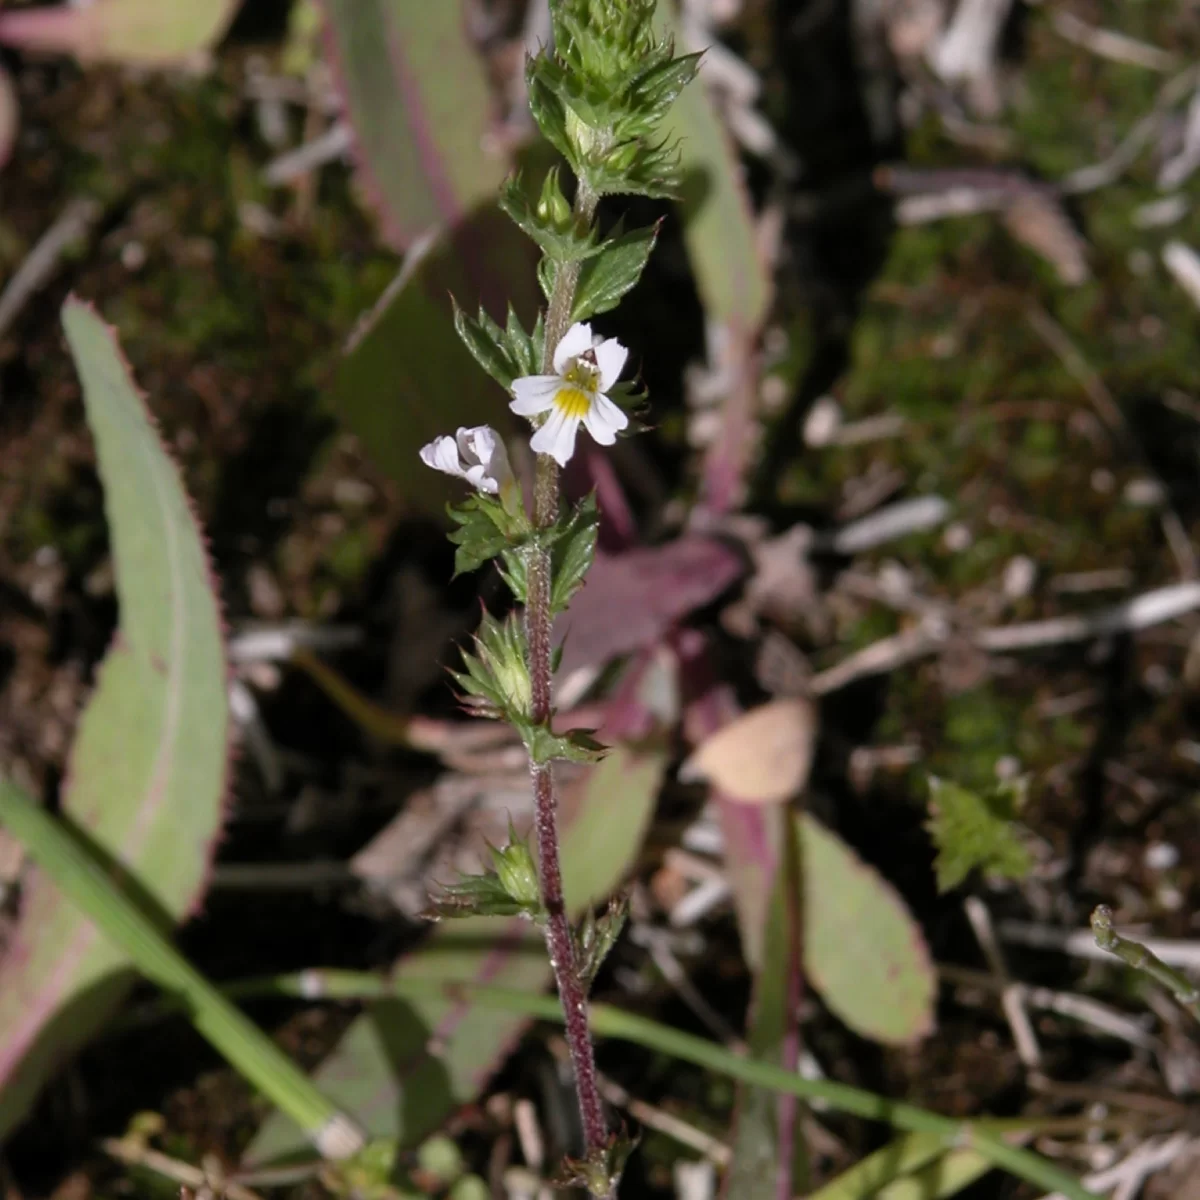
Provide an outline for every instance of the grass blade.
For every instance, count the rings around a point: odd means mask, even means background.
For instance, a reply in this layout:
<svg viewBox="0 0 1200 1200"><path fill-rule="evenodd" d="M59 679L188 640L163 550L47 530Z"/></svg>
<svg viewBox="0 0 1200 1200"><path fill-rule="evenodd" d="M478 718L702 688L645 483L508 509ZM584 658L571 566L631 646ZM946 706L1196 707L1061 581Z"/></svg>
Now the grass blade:
<svg viewBox="0 0 1200 1200"><path fill-rule="evenodd" d="M347 1157L361 1148L362 1138L356 1125L327 1100L273 1042L169 944L140 906L113 880L114 867L78 832L52 816L8 782L0 778L0 821L23 845L61 892L93 921L98 929L128 956L142 973L183 1006L198 1031L251 1083L297 1122L321 1154L333 1158Z"/></svg>

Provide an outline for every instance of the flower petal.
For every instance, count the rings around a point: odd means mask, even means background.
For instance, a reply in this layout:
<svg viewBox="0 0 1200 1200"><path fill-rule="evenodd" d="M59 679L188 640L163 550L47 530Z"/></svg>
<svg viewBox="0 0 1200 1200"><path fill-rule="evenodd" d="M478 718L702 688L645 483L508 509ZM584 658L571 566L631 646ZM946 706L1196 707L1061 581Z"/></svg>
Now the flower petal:
<svg viewBox="0 0 1200 1200"><path fill-rule="evenodd" d="M500 489L498 481L489 475L487 469L484 465L476 465L468 468L464 474L465 479L478 490L490 495L496 495Z"/></svg>
<svg viewBox="0 0 1200 1200"><path fill-rule="evenodd" d="M460 462L458 446L455 438L450 436L440 436L420 450L420 458L424 464L434 469L453 476L463 477L463 470Z"/></svg>
<svg viewBox="0 0 1200 1200"><path fill-rule="evenodd" d="M512 385L514 400L508 405L515 414L525 416L532 416L548 410L553 407L554 399L563 381L556 375L536 375L514 379Z"/></svg>
<svg viewBox="0 0 1200 1200"><path fill-rule="evenodd" d="M561 410L556 408L544 424L536 431L531 440L530 446L536 453L549 454L557 461L560 466L565 466L573 454L579 419L566 416Z"/></svg>
<svg viewBox="0 0 1200 1200"><path fill-rule="evenodd" d="M554 370L560 375L564 374L572 359L593 348L593 336L590 323L576 323L570 327L559 342L554 352L553 361Z"/></svg>
<svg viewBox="0 0 1200 1200"><path fill-rule="evenodd" d="M599 390L603 392L611 388L619 377L628 357L628 350L616 338L609 338L600 342L594 349L600 376Z"/></svg>
<svg viewBox="0 0 1200 1200"><path fill-rule="evenodd" d="M498 439L494 431L486 425L475 427L460 427L455 437L462 461L468 465L481 464L486 468L491 462L495 453Z"/></svg>
<svg viewBox="0 0 1200 1200"><path fill-rule="evenodd" d="M605 395L597 395L583 421L594 441L602 445L612 445L616 439L617 432L626 428L629 422L628 416Z"/></svg>

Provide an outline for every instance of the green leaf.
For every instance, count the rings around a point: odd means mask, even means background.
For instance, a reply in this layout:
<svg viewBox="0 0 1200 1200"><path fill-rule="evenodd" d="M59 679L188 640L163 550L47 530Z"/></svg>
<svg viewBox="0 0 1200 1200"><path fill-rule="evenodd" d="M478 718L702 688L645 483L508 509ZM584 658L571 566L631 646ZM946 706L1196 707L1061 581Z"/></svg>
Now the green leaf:
<svg viewBox="0 0 1200 1200"><path fill-rule="evenodd" d="M500 207L520 229L538 245L546 256L560 263L586 258L597 252L596 237L594 228L577 229L571 209L559 189L557 168L552 168L547 172L545 186L535 208L523 188L519 177L510 177L502 188L499 199Z"/></svg>
<svg viewBox="0 0 1200 1200"><path fill-rule="evenodd" d="M608 955L615 945L627 921L629 913L629 898L627 893L611 897L603 914L598 918L589 906L575 933L576 948L580 979L586 993L591 990L591 985Z"/></svg>
<svg viewBox="0 0 1200 1200"><path fill-rule="evenodd" d="M454 577L476 570L502 552L509 544L509 540L497 525L494 510L500 506L488 503L478 496L471 496L459 506L447 506L447 514L458 527L448 534L448 539L457 546L454 565Z"/></svg>
<svg viewBox="0 0 1200 1200"><path fill-rule="evenodd" d="M599 515L594 490L580 502L565 523L561 522L552 553L551 611L555 616L565 610L583 582L594 560L599 528Z"/></svg>
<svg viewBox="0 0 1200 1200"><path fill-rule="evenodd" d="M532 762L543 764L558 760L589 764L598 763L608 754L609 748L591 737L589 731L575 729L563 734L556 734L544 726L528 724L518 725Z"/></svg>
<svg viewBox="0 0 1200 1200"><path fill-rule="evenodd" d="M510 388L513 379L518 376L519 370L507 345L503 330L480 308L478 317L470 318L452 297L455 330L463 343L482 369L506 390Z"/></svg>
<svg viewBox="0 0 1200 1200"><path fill-rule="evenodd" d="M323 3L338 82L354 132L368 195L390 240L401 249L433 227L454 225L482 203L492 201L509 168L503 157L480 149L492 132L491 97L484 60L472 42L460 3L431 3L427 0L327 0Z"/></svg>
<svg viewBox="0 0 1200 1200"><path fill-rule="evenodd" d="M738 156L704 86L704 67L696 84L685 89L663 122L663 132L679 146L682 177L681 201L685 238L697 286L709 320L754 333L765 319L772 296L772 280L758 248L755 223ZM679 33L669 4L658 5L659 18L668 32Z"/></svg>
<svg viewBox="0 0 1200 1200"><path fill-rule="evenodd" d="M523 624L514 612L499 621L486 611L473 639L473 651L460 651L466 672L452 672L453 676L468 695L479 701L489 716L505 719L520 728L527 725L532 707L532 689L527 662L526 639Z"/></svg>
<svg viewBox="0 0 1200 1200"><path fill-rule="evenodd" d="M659 225L652 226L620 234L607 240L597 253L582 264L571 321L580 321L612 310L639 279L655 243Z"/></svg>
<svg viewBox="0 0 1200 1200"><path fill-rule="evenodd" d="M520 1036L528 1018L519 1013L501 1014L473 1004L440 997L378 1002L354 1024L314 1076L323 1090L352 1110L374 1136L396 1138L410 1146L440 1126L453 1109L473 1099ZM619 747L562 796L562 861L567 908L574 914L617 888L637 855L650 820L669 757L662 747L638 752ZM474 979L538 993L551 980L542 933L520 918L507 923L481 916L438 928L419 950L400 959L393 974L397 980ZM259 1132L246 1155L250 1163L265 1163L295 1156L305 1145L293 1123L275 1113Z"/></svg>
<svg viewBox="0 0 1200 1200"><path fill-rule="evenodd" d="M216 591L200 532L177 471L164 450L111 331L90 307L70 298L62 311L67 340L81 378L88 421L94 434L110 532L121 624L79 724L68 767L61 809L117 868L135 877L168 921L178 920L194 906L203 887L221 818L226 787L229 735L226 662ZM35 876L24 893L20 923L0 968L0 1134L9 1131L25 1112L46 1079L106 1021L133 980L129 961L44 876Z"/></svg>
<svg viewBox="0 0 1200 1200"><path fill-rule="evenodd" d="M462 919L478 916L498 917L535 916L538 909L514 898L509 894L494 871L479 875L468 875L450 883L438 886L431 896L429 906L421 913L425 918L436 920L445 918Z"/></svg>
<svg viewBox="0 0 1200 1200"><path fill-rule="evenodd" d="M514 378L539 373L543 333L540 313L532 335L527 333L510 304L505 329L498 326L481 307L478 318L470 318L454 301L454 324L459 337L481 367L507 391Z"/></svg>
<svg viewBox="0 0 1200 1200"><path fill-rule="evenodd" d="M939 891L946 892L961 884L974 869L1011 879L1025 878L1032 866L1031 854L1020 839L1016 819L1023 797L1021 786L1000 785L983 795L931 776L929 780L930 796L928 829L937 849L936 870Z"/></svg>
<svg viewBox="0 0 1200 1200"><path fill-rule="evenodd" d="M0 41L28 52L70 54L85 62L103 61L152 66L178 64L217 43L223 37L238 6L238 0L172 0L171 4L155 0L99 0L91 5L25 9L0 14Z"/></svg>
<svg viewBox="0 0 1200 1200"><path fill-rule="evenodd" d="M797 819L793 829L800 843L804 902L804 960L806 974L831 1010L858 1034L886 1044L905 1044L928 1034L933 1026L936 977L923 935L900 896L874 869L863 863L842 840L807 814Z"/></svg>

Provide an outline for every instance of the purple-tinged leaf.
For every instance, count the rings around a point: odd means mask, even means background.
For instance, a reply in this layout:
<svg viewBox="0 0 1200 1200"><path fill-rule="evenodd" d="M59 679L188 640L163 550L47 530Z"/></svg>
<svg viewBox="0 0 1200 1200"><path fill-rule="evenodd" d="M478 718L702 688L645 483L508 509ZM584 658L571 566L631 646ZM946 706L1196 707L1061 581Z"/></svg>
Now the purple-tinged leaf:
<svg viewBox="0 0 1200 1200"><path fill-rule="evenodd" d="M229 745L226 662L216 591L202 538L177 471L162 445L113 334L90 307L71 298L62 311L68 342L81 378L88 421L96 440L98 465L104 488L120 612L120 628L97 676L96 688L79 722L62 798L62 809L117 871L129 875L170 922L187 915L201 893L222 814ZM23 892L19 922L0 967L0 1137L22 1118L42 1085L109 1017L134 978L126 957L42 876L35 874Z"/></svg>
<svg viewBox="0 0 1200 1200"><path fill-rule="evenodd" d="M467 36L465 5L459 0L323 0L331 59L354 131L363 182L387 238L399 249L433 228L452 226L485 201L493 200L509 169L505 155L488 147L492 128L491 102L484 61Z"/></svg>
<svg viewBox="0 0 1200 1200"><path fill-rule="evenodd" d="M794 1071L799 1055L798 1007L802 989L802 888L795 842L786 835L791 818L784 806L751 806L713 786L709 793L722 831L725 873L733 894L744 955L755 979L748 1040L754 1055ZM732 1160L721 1194L731 1200L745 1195L791 1199L796 1167L803 1165L797 1131L797 1099L749 1087L738 1088ZM716 679L704 636L697 631L686 631L677 639L688 696L684 727L686 740L694 746L703 744L738 720L742 713L732 688Z"/></svg>
<svg viewBox="0 0 1200 1200"><path fill-rule="evenodd" d="M766 316L772 298L772 281L758 243L755 221L737 152L705 88L707 66L702 58L697 82L683 91L663 122L662 133L679 144L684 182L682 201L685 237L693 271L709 321L745 333L756 334ZM678 39L681 32L667 5L659 4L658 11L670 32Z"/></svg>
<svg viewBox="0 0 1200 1200"><path fill-rule="evenodd" d="M0 168L3 168L10 158L16 139L19 123L19 105L15 86L12 76L0 67Z"/></svg>
<svg viewBox="0 0 1200 1200"><path fill-rule="evenodd" d="M779 864L768 909L761 966L755 974L754 993L747 1039L751 1056L792 1071L798 1070L800 1049L799 1010L802 994L801 899L800 863L794 839L785 839L783 861ZM722 1195L730 1200L750 1196L788 1200L804 1188L796 1185L806 1172L803 1140L798 1135L799 1100L794 1096L777 1094L768 1090L743 1086L739 1088L730 1167L723 1182Z"/></svg>
<svg viewBox="0 0 1200 1200"><path fill-rule="evenodd" d="M555 638L563 644L562 675L583 667L601 665L617 657L657 643L683 617L715 599L745 571L745 559L735 547L711 537L687 536L661 546L635 549L615 556L598 553L584 586L567 611L556 621Z"/></svg>
<svg viewBox="0 0 1200 1200"><path fill-rule="evenodd" d="M226 32L239 4L236 0L95 0L89 4L68 4L57 7L43 7L0 13L0 42L28 51L71 55L86 63L97 61L118 62L149 66L168 66L186 61L189 57L215 45Z"/></svg>
<svg viewBox="0 0 1200 1200"><path fill-rule="evenodd" d="M798 816L782 807L751 807L712 793L724 837L726 873L733 893L745 958L755 972L767 968L764 941L776 878L788 851L786 839L796 836L799 846L804 975L836 1015L863 1037L890 1044L903 1044L924 1036L932 1029L935 977L926 943L918 926L896 890L839 838L808 815ZM685 737L695 745L738 717L740 710L730 686L715 681L702 634L689 630L677 640L684 673Z"/></svg>

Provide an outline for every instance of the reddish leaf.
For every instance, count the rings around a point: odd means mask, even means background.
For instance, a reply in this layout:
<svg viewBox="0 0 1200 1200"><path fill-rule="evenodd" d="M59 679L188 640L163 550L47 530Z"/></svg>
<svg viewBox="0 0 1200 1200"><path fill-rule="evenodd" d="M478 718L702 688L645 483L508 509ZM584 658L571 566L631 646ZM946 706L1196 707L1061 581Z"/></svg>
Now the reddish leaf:
<svg viewBox="0 0 1200 1200"><path fill-rule="evenodd" d="M491 125L490 96L484 61L468 37L462 0L324 0L329 52L354 130L362 181L390 242L401 248L431 228L454 224L478 205L494 198L509 168L505 157L486 148Z"/></svg>
<svg viewBox="0 0 1200 1200"><path fill-rule="evenodd" d="M599 665L659 641L681 617L713 600L742 574L746 566L742 556L734 547L710 537L687 536L659 547L634 549L619 555L598 555L584 587L556 624L556 639L563 644L562 675L585 666Z"/></svg>
<svg viewBox="0 0 1200 1200"><path fill-rule="evenodd" d="M17 134L19 118L19 107L13 79L9 73L0 68L0 169L6 164L11 154Z"/></svg>
<svg viewBox="0 0 1200 1200"><path fill-rule="evenodd" d="M185 61L192 55L216 44L227 30L237 7L237 0L93 0L91 4L27 9L0 14L0 41L27 50L73 55L82 61L114 61L161 67Z"/></svg>

